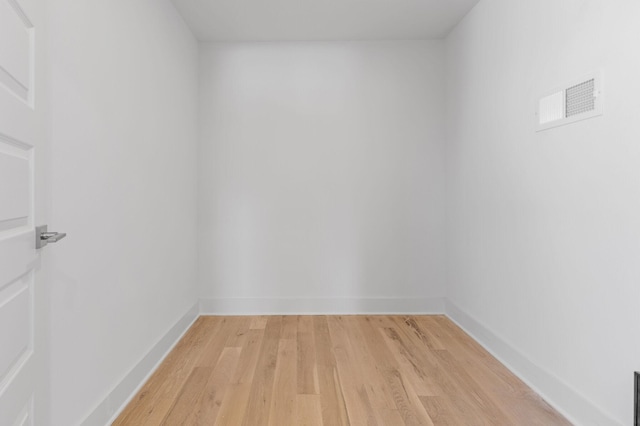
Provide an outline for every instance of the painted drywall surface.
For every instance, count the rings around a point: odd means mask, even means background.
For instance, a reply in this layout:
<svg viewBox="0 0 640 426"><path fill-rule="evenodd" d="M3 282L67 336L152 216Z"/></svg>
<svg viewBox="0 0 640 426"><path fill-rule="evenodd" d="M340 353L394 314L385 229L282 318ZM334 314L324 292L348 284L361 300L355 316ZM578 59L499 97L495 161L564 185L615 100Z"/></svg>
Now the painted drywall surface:
<svg viewBox="0 0 640 426"><path fill-rule="evenodd" d="M64 241L47 249L52 257L52 364L53 424L58 425L79 424L196 301L196 176L198 44L168 0L85 2L62 0L50 3L50 86L52 97L52 216L50 229L69 233Z"/></svg>
<svg viewBox="0 0 640 426"><path fill-rule="evenodd" d="M249 298L266 299L331 299L440 297L444 295L443 236L444 173L443 168L443 57L442 42L308 42L300 43L201 43L201 113L199 277L202 299Z"/></svg>
<svg viewBox="0 0 640 426"><path fill-rule="evenodd" d="M640 261L640 105L635 94L640 93L640 57L638 53L640 3L630 0L602 0L540 1L482 0L446 40L448 119L447 142L448 298L546 371L558 377L621 425L632 423L632 371L640 369ZM562 84L598 69L603 70L605 89L605 116L540 133L534 132L535 99ZM586 424L593 424L576 413L570 413Z"/></svg>

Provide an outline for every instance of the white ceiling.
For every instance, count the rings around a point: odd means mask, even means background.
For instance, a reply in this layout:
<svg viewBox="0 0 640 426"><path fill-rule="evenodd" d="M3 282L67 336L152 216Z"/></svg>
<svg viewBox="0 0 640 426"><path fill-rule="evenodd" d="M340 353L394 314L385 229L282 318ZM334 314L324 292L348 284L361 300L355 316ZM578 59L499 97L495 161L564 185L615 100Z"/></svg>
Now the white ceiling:
<svg viewBox="0 0 640 426"><path fill-rule="evenodd" d="M381 39L428 39L444 37L479 0L172 0L196 35L201 40L236 41L310 40L358 40Z"/></svg>

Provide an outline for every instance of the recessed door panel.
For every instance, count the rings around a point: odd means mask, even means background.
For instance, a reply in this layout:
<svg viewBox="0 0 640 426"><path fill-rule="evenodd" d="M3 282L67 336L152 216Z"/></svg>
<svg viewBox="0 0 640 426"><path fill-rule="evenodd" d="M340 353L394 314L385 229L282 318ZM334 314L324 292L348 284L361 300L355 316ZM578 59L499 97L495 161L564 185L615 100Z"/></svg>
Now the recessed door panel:
<svg viewBox="0 0 640 426"><path fill-rule="evenodd" d="M4 202L0 203L0 232L21 226L26 225L31 212L31 189L32 183L30 170L31 166L28 151L21 150L10 146L0 140L0 200L7 200Z"/></svg>
<svg viewBox="0 0 640 426"><path fill-rule="evenodd" d="M27 361L32 349L32 284L32 274L28 274L0 288L0 345L1 349L0 354L0 390L12 379L12 373L19 371L22 365Z"/></svg>
<svg viewBox="0 0 640 426"><path fill-rule="evenodd" d="M29 99L29 93L31 85L32 31L32 26L18 2L14 0L0 0L0 84L20 98L26 101Z"/></svg>

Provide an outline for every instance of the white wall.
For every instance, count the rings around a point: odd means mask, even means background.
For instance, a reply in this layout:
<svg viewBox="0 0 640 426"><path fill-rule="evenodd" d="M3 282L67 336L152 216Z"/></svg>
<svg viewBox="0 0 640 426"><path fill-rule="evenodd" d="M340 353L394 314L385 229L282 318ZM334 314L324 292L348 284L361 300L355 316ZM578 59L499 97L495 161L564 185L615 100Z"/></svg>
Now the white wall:
<svg viewBox="0 0 640 426"><path fill-rule="evenodd" d="M499 339L522 357L523 375L576 421L586 425L632 424L633 370L640 370L640 213L640 101L640 57L638 53L640 3L635 0L546 0L536 1L482 0L447 39L448 113L447 169L448 213L448 295L452 303L488 330L496 343ZM604 70L606 116L540 133L533 131L536 99L547 91L597 69ZM537 376L525 367L540 368Z"/></svg>
<svg viewBox="0 0 640 426"><path fill-rule="evenodd" d="M200 252L200 290L204 309L220 312L289 312L411 310L442 309L437 301L427 300L444 296L443 239L443 148L443 53L442 42L336 42L201 44Z"/></svg>
<svg viewBox="0 0 640 426"><path fill-rule="evenodd" d="M47 249L52 257L52 363L53 425L77 425L99 404L167 331L196 303L196 229L197 43L168 0L117 0L94 2L59 0L49 3L50 25L50 86L52 94L52 217L49 229L68 232L68 238Z"/></svg>

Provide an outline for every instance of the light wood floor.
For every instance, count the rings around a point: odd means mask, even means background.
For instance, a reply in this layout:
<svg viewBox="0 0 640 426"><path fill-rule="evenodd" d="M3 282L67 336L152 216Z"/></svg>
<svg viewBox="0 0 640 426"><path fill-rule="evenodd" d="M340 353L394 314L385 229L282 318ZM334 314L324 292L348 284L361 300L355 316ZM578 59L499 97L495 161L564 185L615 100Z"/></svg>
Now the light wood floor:
<svg viewBox="0 0 640 426"><path fill-rule="evenodd" d="M271 426L408 425L568 425L567 421L445 316L272 316L268 317L200 317L116 421L114 425L194 425Z"/></svg>

